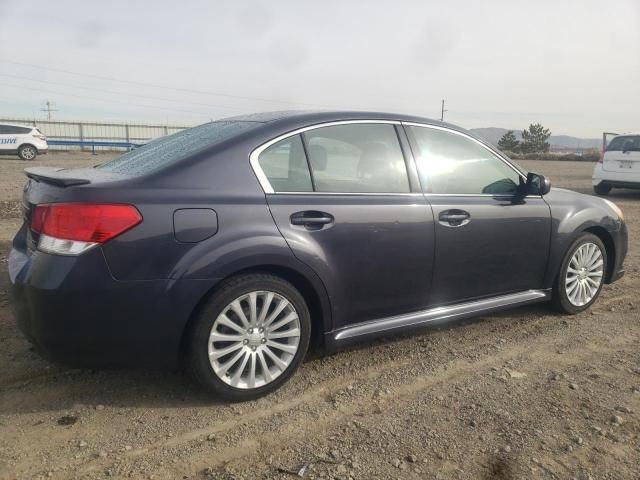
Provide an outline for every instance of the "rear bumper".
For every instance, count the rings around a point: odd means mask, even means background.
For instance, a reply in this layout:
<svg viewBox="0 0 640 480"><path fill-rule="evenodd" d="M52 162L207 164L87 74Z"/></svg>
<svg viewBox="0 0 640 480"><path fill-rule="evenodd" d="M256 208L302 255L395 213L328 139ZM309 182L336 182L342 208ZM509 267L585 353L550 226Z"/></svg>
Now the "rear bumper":
<svg viewBox="0 0 640 480"><path fill-rule="evenodd" d="M640 174L627 172L608 171L603 169L602 164L597 163L592 176L592 186L605 185L620 188L640 188Z"/></svg>
<svg viewBox="0 0 640 480"><path fill-rule="evenodd" d="M182 334L190 314L199 300L212 285L212 281L180 281L158 280L121 282L114 279L109 272L102 251L98 248L76 257L52 255L37 251L30 255L17 246L23 244L19 232L9 256L10 291L18 327L46 358L65 365L88 367L135 366L168 368L177 365Z"/></svg>

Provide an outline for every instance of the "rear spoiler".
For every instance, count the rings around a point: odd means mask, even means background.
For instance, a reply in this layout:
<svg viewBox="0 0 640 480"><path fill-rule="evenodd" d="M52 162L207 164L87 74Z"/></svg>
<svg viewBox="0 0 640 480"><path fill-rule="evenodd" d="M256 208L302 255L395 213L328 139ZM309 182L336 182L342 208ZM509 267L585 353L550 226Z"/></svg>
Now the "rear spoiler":
<svg viewBox="0 0 640 480"><path fill-rule="evenodd" d="M79 185L90 184L91 180L87 178L79 178L73 176L73 171L69 171L62 168L52 167L31 167L24 170L25 174L27 177L36 181L58 186L65 187Z"/></svg>

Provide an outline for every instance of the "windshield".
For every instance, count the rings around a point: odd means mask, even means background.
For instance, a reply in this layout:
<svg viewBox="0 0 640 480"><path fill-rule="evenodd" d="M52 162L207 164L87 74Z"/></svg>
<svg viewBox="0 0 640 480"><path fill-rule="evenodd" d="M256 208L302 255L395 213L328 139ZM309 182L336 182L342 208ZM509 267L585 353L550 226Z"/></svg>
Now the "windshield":
<svg viewBox="0 0 640 480"><path fill-rule="evenodd" d="M143 175L160 169L176 163L198 152L202 151L223 141L256 126L256 122L230 121L222 121L220 122L212 122L184 130L174 134L154 140L113 160L97 166L96 168L115 173L131 175Z"/></svg>

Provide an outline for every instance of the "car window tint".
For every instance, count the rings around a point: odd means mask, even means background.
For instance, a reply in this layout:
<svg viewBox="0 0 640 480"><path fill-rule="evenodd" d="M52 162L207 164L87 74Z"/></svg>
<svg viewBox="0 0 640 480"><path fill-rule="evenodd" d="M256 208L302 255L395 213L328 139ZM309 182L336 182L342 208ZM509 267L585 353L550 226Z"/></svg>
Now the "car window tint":
<svg viewBox="0 0 640 480"><path fill-rule="evenodd" d="M211 147L260 124L253 122L220 121L208 123L181 131L177 133L154 140L143 146L135 149L113 160L100 165L96 168L116 173L132 175L143 175L174 164Z"/></svg>
<svg viewBox="0 0 640 480"><path fill-rule="evenodd" d="M394 126L389 124L350 124L317 128L304 133L316 191L321 192L369 193L405 193L410 191L404 158Z"/></svg>
<svg viewBox="0 0 640 480"><path fill-rule="evenodd" d="M301 138L298 134L280 141L266 148L260 155L258 160L261 168L275 192L308 192L312 191L312 187L311 178Z"/></svg>
<svg viewBox="0 0 640 480"><path fill-rule="evenodd" d="M32 128L26 127L15 127L15 130L17 134L27 134L31 132L32 130Z"/></svg>
<svg viewBox="0 0 640 480"><path fill-rule="evenodd" d="M607 147L606 151L640 151L640 136L621 136L613 139Z"/></svg>
<svg viewBox="0 0 640 480"><path fill-rule="evenodd" d="M0 125L0 134L8 134L8 127L3 125Z"/></svg>
<svg viewBox="0 0 640 480"><path fill-rule="evenodd" d="M514 194L520 181L520 175L499 158L474 140L458 134L438 129L422 127L410 127L418 147L416 159L422 185L426 192L437 194Z"/></svg>

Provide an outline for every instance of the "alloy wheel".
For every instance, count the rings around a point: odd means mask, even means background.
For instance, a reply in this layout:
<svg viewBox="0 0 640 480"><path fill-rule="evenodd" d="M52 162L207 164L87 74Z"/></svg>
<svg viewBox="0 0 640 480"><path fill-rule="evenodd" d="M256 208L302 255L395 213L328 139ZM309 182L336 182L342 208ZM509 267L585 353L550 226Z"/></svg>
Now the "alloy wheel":
<svg viewBox="0 0 640 480"><path fill-rule="evenodd" d="M570 303L575 306L583 306L589 303L596 295L603 281L604 269L603 253L597 244L589 242L579 246L573 254L567 268L565 280L565 289L567 297Z"/></svg>
<svg viewBox="0 0 640 480"><path fill-rule="evenodd" d="M269 291L253 291L237 298L227 305L217 317L210 331L208 346L209 360L215 375L230 386L241 389L257 388L269 384L282 374L292 362L298 350L301 332L300 320L297 312L292 303L280 294Z"/></svg>
<svg viewBox="0 0 640 480"><path fill-rule="evenodd" d="M24 159L28 160L32 160L35 156L36 155L35 151L36 150L31 147L26 147L22 149L22 155Z"/></svg>

